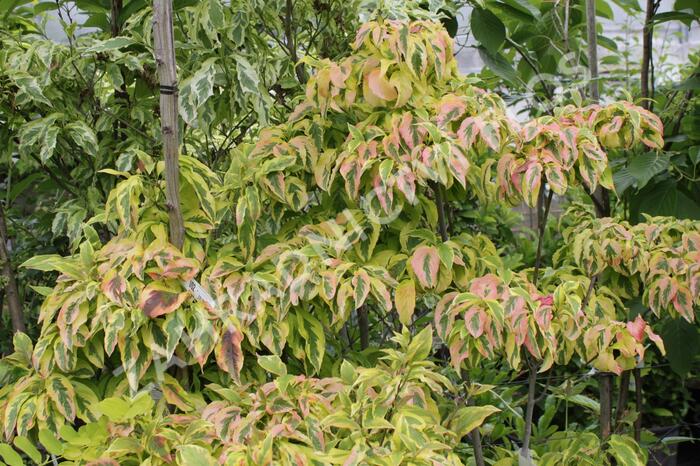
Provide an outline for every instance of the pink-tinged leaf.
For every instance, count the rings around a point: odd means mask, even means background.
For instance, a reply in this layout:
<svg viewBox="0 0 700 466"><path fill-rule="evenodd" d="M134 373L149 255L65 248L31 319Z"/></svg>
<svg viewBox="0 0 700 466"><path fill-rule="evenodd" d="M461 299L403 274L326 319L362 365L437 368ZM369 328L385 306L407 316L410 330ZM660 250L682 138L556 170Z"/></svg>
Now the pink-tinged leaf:
<svg viewBox="0 0 700 466"><path fill-rule="evenodd" d="M626 327L630 334L634 337L637 342L641 342L644 338L645 330L647 325L641 315L637 315L636 320L632 321L626 323Z"/></svg>
<svg viewBox="0 0 700 466"><path fill-rule="evenodd" d="M329 75L331 83L337 88L345 88L345 82L348 78L350 69L348 67L340 66L336 63L331 63L329 69Z"/></svg>
<svg viewBox="0 0 700 466"><path fill-rule="evenodd" d="M370 277L364 269L360 269L354 273L352 280L354 304L354 308L357 309L364 304L371 288Z"/></svg>
<svg viewBox="0 0 700 466"><path fill-rule="evenodd" d="M404 113L401 119L399 126L399 132L403 140L408 148L412 150L420 141L420 137L419 133L413 123L413 118L411 113Z"/></svg>
<svg viewBox="0 0 700 466"><path fill-rule="evenodd" d="M469 349L467 345L466 339L458 338L454 338L449 345L450 357L453 368L457 370L460 368L461 364L464 360L468 359L469 355Z"/></svg>
<svg viewBox="0 0 700 466"><path fill-rule="evenodd" d="M192 279L197 275L199 268L199 263L196 259L181 257L165 264L161 273L161 277L167 279L178 279L188 281Z"/></svg>
<svg viewBox="0 0 700 466"><path fill-rule="evenodd" d="M443 127L448 123L462 116L466 110L466 104L461 98L453 94L449 94L443 97L438 106L438 111L437 122L438 126Z"/></svg>
<svg viewBox="0 0 700 466"><path fill-rule="evenodd" d="M515 164L515 155L508 153L501 156L497 165L497 178L499 186L499 192L501 196L507 199L512 198L514 194L513 185L511 179L511 173L513 172L513 168Z"/></svg>
<svg viewBox="0 0 700 466"><path fill-rule="evenodd" d="M178 292L167 286L165 283L156 281L149 284L141 291L139 306L147 317L153 318L173 312L188 298L188 292Z"/></svg>
<svg viewBox="0 0 700 466"><path fill-rule="evenodd" d="M485 122L479 117L468 117L463 120L457 132L458 139L465 149L470 148L474 143L477 137L481 132Z"/></svg>
<svg viewBox="0 0 700 466"><path fill-rule="evenodd" d="M545 167L545 175L550 186L553 192L559 195L565 195L568 185L566 177L561 167L556 162L551 164L547 164Z"/></svg>
<svg viewBox="0 0 700 466"><path fill-rule="evenodd" d="M473 279L470 284L470 292L484 299L496 299L500 296L499 287L502 282L500 278L493 274L487 274L487 275Z"/></svg>
<svg viewBox="0 0 700 466"><path fill-rule="evenodd" d="M400 169L396 175L396 185L399 190L403 193L407 201L411 204L416 204L416 185L415 187L416 178L413 172L409 168L404 166Z"/></svg>
<svg viewBox="0 0 700 466"><path fill-rule="evenodd" d="M448 310L458 293L456 292L449 292L444 295L437 304L434 311L434 317L436 333L443 341L447 341L449 335L454 325L455 316L450 312Z"/></svg>
<svg viewBox="0 0 700 466"><path fill-rule="evenodd" d="M684 286L677 286L677 289L672 299L673 306L678 313L689 322L693 322L694 318L693 305L693 300L689 289Z"/></svg>
<svg viewBox="0 0 700 466"><path fill-rule="evenodd" d="M326 271L321 274L321 284L319 289L319 293L324 300L330 301L334 298L338 284L338 275L333 271Z"/></svg>
<svg viewBox="0 0 700 466"><path fill-rule="evenodd" d="M582 143L580 147L584 154L585 158L589 159L593 161L602 162L607 162L607 155L600 146L592 142L586 142Z"/></svg>
<svg viewBox="0 0 700 466"><path fill-rule="evenodd" d="M515 342L518 347L524 344L528 335L529 327L529 318L528 311L525 300L519 296L511 296L508 301L506 308L507 314L506 316L510 325L510 329L513 333L515 337Z"/></svg>
<svg viewBox="0 0 700 466"><path fill-rule="evenodd" d="M467 173L470 165L467 158L458 146L453 146L449 158L449 167L452 174L462 187L466 187Z"/></svg>
<svg viewBox="0 0 700 466"><path fill-rule="evenodd" d="M373 95L382 100L389 101L396 99L397 95L397 91L389 82L386 77L382 74L382 70L378 67L370 71L365 77L368 89L370 90Z"/></svg>
<svg viewBox="0 0 700 466"><path fill-rule="evenodd" d="M530 207L535 207L541 184L542 167L538 162L530 161L528 164L522 179L521 190L523 196L526 202Z"/></svg>
<svg viewBox="0 0 700 466"><path fill-rule="evenodd" d="M476 306L472 306L464 314L465 325L472 337L479 338L484 333L487 317L483 309Z"/></svg>
<svg viewBox="0 0 700 466"><path fill-rule="evenodd" d="M385 312L391 311L393 307L393 303L391 298L391 294L389 290L385 284L380 279L372 277L371 280L371 293L382 308Z"/></svg>
<svg viewBox="0 0 700 466"><path fill-rule="evenodd" d="M618 364L610 350L606 350L598 354L598 356L595 362L595 367L601 371L606 372L611 372L620 375L622 372L622 367Z"/></svg>
<svg viewBox="0 0 700 466"><path fill-rule="evenodd" d="M436 248L428 246L419 246L414 252L411 258L411 266L416 277L423 288L434 288L437 284L440 261L439 254Z"/></svg>
<svg viewBox="0 0 700 466"><path fill-rule="evenodd" d="M241 347L241 343L243 339L243 334L233 327L229 327L223 334L217 343L215 353L217 364L221 370L228 372L231 377L235 380L239 380L239 376L243 363L243 355Z"/></svg>
<svg viewBox="0 0 700 466"><path fill-rule="evenodd" d="M665 347L664 343L661 337L655 333L653 331L650 326L646 325L645 331L650 340L653 341L663 355L665 355L666 354Z"/></svg>
<svg viewBox="0 0 700 466"><path fill-rule="evenodd" d="M498 152L500 145L500 136L498 128L493 122L484 122L483 126L480 131L481 137L488 147L490 147L493 151Z"/></svg>
<svg viewBox="0 0 700 466"><path fill-rule="evenodd" d="M124 277L118 274L116 269L111 269L104 277L102 281L101 288L102 291L109 300L116 303L121 303L122 294L127 290L127 283Z"/></svg>
<svg viewBox="0 0 700 466"><path fill-rule="evenodd" d="M364 169L365 163L354 156L351 156L342 163L340 167L340 173L345 181L346 191L351 198L355 199L358 197L360 188L362 174L364 173Z"/></svg>
<svg viewBox="0 0 700 466"><path fill-rule="evenodd" d="M109 458L101 458L99 459L90 461L85 465L88 466L119 466L119 464L116 460Z"/></svg>
<svg viewBox="0 0 700 466"><path fill-rule="evenodd" d="M393 204L393 190L387 186L387 185L379 174L376 174L373 180L373 190L379 202L381 207L385 213L389 213L391 205Z"/></svg>
<svg viewBox="0 0 700 466"><path fill-rule="evenodd" d="M542 130L542 128L537 120L533 120L525 124L521 129L521 136L522 142L529 142L533 140L537 135L539 135Z"/></svg>

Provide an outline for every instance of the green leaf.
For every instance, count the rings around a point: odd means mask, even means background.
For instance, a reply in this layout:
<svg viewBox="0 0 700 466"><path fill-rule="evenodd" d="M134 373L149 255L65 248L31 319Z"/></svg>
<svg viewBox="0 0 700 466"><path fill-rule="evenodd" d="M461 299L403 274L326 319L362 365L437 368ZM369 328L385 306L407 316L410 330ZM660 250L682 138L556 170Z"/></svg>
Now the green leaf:
<svg viewBox="0 0 700 466"><path fill-rule="evenodd" d="M47 452L53 455L61 455L63 452L63 446L59 440L55 436L52 432L46 429L41 429L38 434L38 438L41 445L45 448Z"/></svg>
<svg viewBox="0 0 700 466"><path fill-rule="evenodd" d="M449 424L450 429L455 432L460 439L476 428L482 425L487 417L495 413L500 411L500 409L490 405L484 406L469 406L458 409Z"/></svg>
<svg viewBox="0 0 700 466"><path fill-rule="evenodd" d="M667 170L669 163L669 157L653 152L649 152L637 156L631 159L628 166L628 171L637 181L637 188L640 189L644 187L654 176Z"/></svg>
<svg viewBox="0 0 700 466"><path fill-rule="evenodd" d="M65 129L68 133L75 143L89 154L94 156L97 152L98 144L96 136L94 132L85 122L79 120L66 125Z"/></svg>
<svg viewBox="0 0 700 466"><path fill-rule="evenodd" d="M50 101L44 96L43 91L35 77L29 75L23 72L19 72L15 73L11 73L10 76L12 80L19 90L19 94L23 94L36 102L45 104L51 106Z"/></svg>
<svg viewBox="0 0 700 466"><path fill-rule="evenodd" d="M689 323L684 319L680 318L672 319L668 318L665 321L659 333L664 343L665 348L667 352L666 356L670 364L672 370L682 377L689 372L696 357L700 352L700 333L697 326Z"/></svg>
<svg viewBox="0 0 700 466"><path fill-rule="evenodd" d="M479 45L478 50L480 57L484 62L488 69L498 76L512 83L516 83L518 80L518 76L516 71L510 63L499 53L493 53L484 47Z"/></svg>
<svg viewBox="0 0 700 466"><path fill-rule="evenodd" d="M133 39L126 37L115 37L102 41L98 41L93 45L84 50L86 52L106 52L116 50L127 47L136 43Z"/></svg>
<svg viewBox="0 0 700 466"><path fill-rule="evenodd" d="M538 19L541 15L539 9L529 0L503 0L503 3L511 7L516 10L526 14L534 19Z"/></svg>
<svg viewBox="0 0 700 466"><path fill-rule="evenodd" d="M488 50L493 53L496 53L505 40L506 29L504 25L498 17L490 11L482 8L476 7L472 12L470 20L471 29L476 39Z"/></svg>
<svg viewBox="0 0 700 466"><path fill-rule="evenodd" d="M197 120L200 110L209 98L213 95L214 81L216 70L217 57L211 57L204 61L193 75L184 80L181 86L179 97L179 112L184 121L190 125L197 127Z"/></svg>
<svg viewBox="0 0 700 466"><path fill-rule="evenodd" d="M671 11L669 12L664 12L655 14L652 20L655 24L660 24L665 22L678 20L688 24L693 21L699 18L694 14L682 11Z"/></svg>
<svg viewBox="0 0 700 466"><path fill-rule="evenodd" d="M632 221L639 221L641 213L646 213L652 216L673 216L679 218L700 219L700 204L681 190L675 180L668 179L658 183L649 183L638 193L630 198L630 214Z"/></svg>
<svg viewBox="0 0 700 466"><path fill-rule="evenodd" d="M96 406L96 410L100 413L105 416L111 421L118 421L123 420L125 415L130 407L129 403L121 398L115 397L111 397L100 401Z"/></svg>
<svg viewBox="0 0 700 466"><path fill-rule="evenodd" d="M412 339L406 350L406 356L407 360L413 362L422 361L426 359L432 350L432 326L428 325Z"/></svg>
<svg viewBox="0 0 700 466"><path fill-rule="evenodd" d="M15 446L23 452L34 462L38 464L42 464L42 456L35 446L31 440L24 436L16 436L13 442Z"/></svg>
<svg viewBox="0 0 700 466"><path fill-rule="evenodd" d="M613 179L615 190L618 195L622 195L628 188L634 185L637 180L630 172L628 166L624 166L617 169L616 170L613 175Z"/></svg>
<svg viewBox="0 0 700 466"><path fill-rule="evenodd" d="M341 378L345 384L349 385L353 384L357 377L355 367L351 363L345 360L341 363L340 372Z"/></svg>
<svg viewBox="0 0 700 466"><path fill-rule="evenodd" d="M275 355L271 355L267 356L258 356L258 363L262 368L271 373L279 376L283 376L287 374L287 370L285 365L282 361L279 356Z"/></svg>
<svg viewBox="0 0 700 466"><path fill-rule="evenodd" d="M299 310L297 314L297 321L298 325L297 329L299 333L305 341L304 350L306 357L315 369L317 373L320 370L325 352L326 340L323 326L319 320L304 310Z"/></svg>
<svg viewBox="0 0 700 466"><path fill-rule="evenodd" d="M60 413L64 415L65 418L71 421L76 417L76 411L75 392L69 380L65 376L58 374L54 374L47 382L47 393Z"/></svg>
<svg viewBox="0 0 700 466"><path fill-rule="evenodd" d="M235 60L236 62L236 69L238 81L243 91L254 94L258 93L259 77L257 72L246 58L238 55Z"/></svg>
<svg viewBox="0 0 700 466"><path fill-rule="evenodd" d="M0 455L6 463L10 466L23 466L24 464L22 460L20 455L9 445L5 443L0 443Z"/></svg>
<svg viewBox="0 0 700 466"><path fill-rule="evenodd" d="M646 456L637 443L632 438L622 435L612 434L608 441L608 452L616 461L619 466L646 466Z"/></svg>
<svg viewBox="0 0 700 466"><path fill-rule="evenodd" d="M399 315L399 319L402 324L407 326L411 323L415 308L416 300L416 296L415 283L409 279L400 283L395 292L395 303L397 311Z"/></svg>
<svg viewBox="0 0 700 466"><path fill-rule="evenodd" d="M205 448L195 445L182 445L177 448L177 464L180 466L214 466L216 463L214 459Z"/></svg>

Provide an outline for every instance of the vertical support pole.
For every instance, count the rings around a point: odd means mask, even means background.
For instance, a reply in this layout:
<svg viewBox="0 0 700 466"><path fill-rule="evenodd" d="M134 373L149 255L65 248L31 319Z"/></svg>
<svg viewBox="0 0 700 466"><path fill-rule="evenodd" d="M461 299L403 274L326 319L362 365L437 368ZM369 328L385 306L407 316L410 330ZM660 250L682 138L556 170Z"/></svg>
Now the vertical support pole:
<svg viewBox="0 0 700 466"><path fill-rule="evenodd" d="M171 243L180 249L184 241L184 223L181 210L179 191L179 143L177 71L175 57L171 0L154 0L153 9L153 24L155 57L160 85L160 105L162 140L165 164L166 192L166 199L169 218L169 234Z"/></svg>
<svg viewBox="0 0 700 466"><path fill-rule="evenodd" d="M589 97L596 102L599 100L599 86L598 79L599 75L598 70L597 43L596 14L595 0L586 0L585 3L586 8L587 26L588 60L590 82L589 83Z"/></svg>

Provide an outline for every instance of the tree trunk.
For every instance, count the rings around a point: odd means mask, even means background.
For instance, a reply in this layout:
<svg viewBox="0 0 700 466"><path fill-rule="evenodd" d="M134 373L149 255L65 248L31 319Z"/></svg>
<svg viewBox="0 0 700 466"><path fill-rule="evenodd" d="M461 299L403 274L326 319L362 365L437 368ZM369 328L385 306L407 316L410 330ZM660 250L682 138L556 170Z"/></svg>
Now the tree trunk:
<svg viewBox="0 0 700 466"><path fill-rule="evenodd" d="M525 457L529 461L531 457L530 454L530 443L532 432L533 415L536 402L536 385L537 369L528 359L528 394L524 424L523 443L520 455Z"/></svg>
<svg viewBox="0 0 700 466"><path fill-rule="evenodd" d="M357 314L358 324L360 335L360 346L362 350L369 348L369 321L366 307L363 305L357 309Z"/></svg>
<svg viewBox="0 0 700 466"><path fill-rule="evenodd" d="M656 6L654 0L647 0L646 3L645 17L642 42L641 80L641 86L642 108L651 109L650 80L650 70L652 55L652 50L653 26L652 19L655 13Z"/></svg>
<svg viewBox="0 0 700 466"><path fill-rule="evenodd" d="M635 420L634 427L634 437L637 442L640 442L641 438L642 418L643 399L642 392L642 384L641 369L637 367L633 371L634 378L635 384L635 397L637 416Z"/></svg>
<svg viewBox="0 0 700 466"><path fill-rule="evenodd" d="M611 431L612 391L611 385L612 377L609 373L603 373L599 375L600 403L600 429L601 441L604 442L610 437Z"/></svg>
<svg viewBox="0 0 700 466"><path fill-rule="evenodd" d="M162 139L165 163L166 197L169 219L169 233L171 243L180 249L184 241L184 223L181 210L179 191L179 142L177 74L175 56L172 17L172 5L171 0L154 0L153 11L153 21L155 57L160 85L160 106Z"/></svg>
<svg viewBox="0 0 700 466"><path fill-rule="evenodd" d="M626 410L629 392L630 375L631 371L628 370L623 372L620 378L620 387L619 391L615 417L615 432L621 432L622 428L621 422L623 417Z"/></svg>
<svg viewBox="0 0 700 466"><path fill-rule="evenodd" d="M441 185L436 182L431 183L431 187L434 193L435 199L438 215L438 224L440 236L443 242L447 241L449 238L446 215L444 193Z"/></svg>
<svg viewBox="0 0 700 466"><path fill-rule="evenodd" d="M26 332L24 321L23 311L19 296L19 292L17 283L10 259L10 255L8 249L9 241L3 209L0 205L0 260L5 283L5 290L13 331L14 332Z"/></svg>
<svg viewBox="0 0 700 466"><path fill-rule="evenodd" d="M308 78L303 64L299 63L297 49L296 36L294 30L294 23L293 10L294 4L293 0L286 0L285 5L285 15L283 19L285 31L286 46L296 74L298 82L303 85L307 82Z"/></svg>

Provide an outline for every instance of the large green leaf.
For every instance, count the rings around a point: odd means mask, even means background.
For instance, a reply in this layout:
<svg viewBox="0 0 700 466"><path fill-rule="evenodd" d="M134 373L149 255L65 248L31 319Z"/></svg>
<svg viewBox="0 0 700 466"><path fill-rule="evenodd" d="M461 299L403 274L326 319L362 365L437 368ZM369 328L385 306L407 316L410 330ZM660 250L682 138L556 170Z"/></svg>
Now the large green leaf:
<svg viewBox="0 0 700 466"><path fill-rule="evenodd" d="M472 33L477 40L488 50L493 53L497 52L504 41L506 32L505 27L501 20L489 10L477 7L472 12L470 21Z"/></svg>
<svg viewBox="0 0 700 466"><path fill-rule="evenodd" d="M679 189L679 187L675 180L668 179L658 183L653 183L649 184L637 194L630 198L630 216L633 221L639 221L643 212L653 216L673 216L679 218L700 219L700 201L693 199Z"/></svg>
<svg viewBox="0 0 700 466"><path fill-rule="evenodd" d="M697 326L688 322L684 319L680 318L674 319L666 319L659 333L663 340L667 353L667 358L671 366L672 370L681 376L685 376L690 370L693 362L698 354L700 354L700 333Z"/></svg>
<svg viewBox="0 0 700 466"><path fill-rule="evenodd" d="M654 176L667 170L669 163L669 158L665 155L653 152L647 152L631 159L628 166L628 172L637 180L637 188L640 189L644 187Z"/></svg>
<svg viewBox="0 0 700 466"><path fill-rule="evenodd" d="M518 76L516 71L511 64L511 63L506 60L503 55L497 52L493 53L481 45L478 49L479 54L488 69L498 76L512 83L516 83L518 80Z"/></svg>

